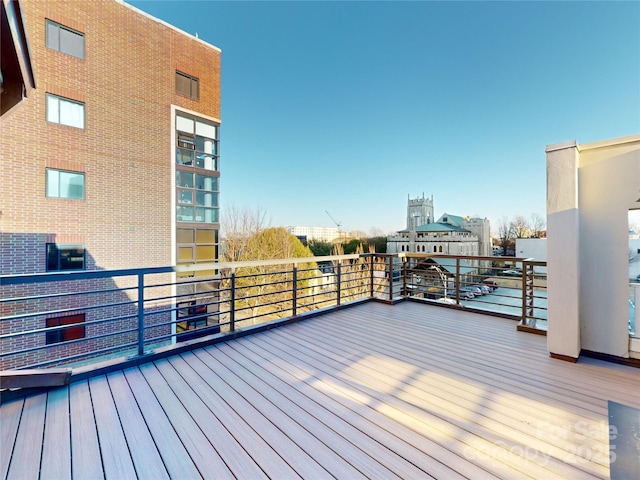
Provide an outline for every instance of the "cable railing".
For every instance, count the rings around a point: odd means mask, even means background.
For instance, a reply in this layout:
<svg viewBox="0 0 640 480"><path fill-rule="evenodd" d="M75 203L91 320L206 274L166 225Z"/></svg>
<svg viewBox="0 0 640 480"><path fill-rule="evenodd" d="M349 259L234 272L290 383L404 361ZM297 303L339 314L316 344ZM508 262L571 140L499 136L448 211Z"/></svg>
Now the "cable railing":
<svg viewBox="0 0 640 480"><path fill-rule="evenodd" d="M181 344L188 346L195 342L214 341L270 327L275 324L366 301L394 302L407 299L492 313L521 320L521 326L528 330L545 329L546 322L546 276L539 271L545 264L524 259L501 259L498 265L495 258L416 254L354 254L319 257L225 263L194 264L154 268L82 271L0 276L0 370L65 366L80 367L103 362L140 358L156 353L175 350ZM521 268L520 279L507 271Z"/></svg>

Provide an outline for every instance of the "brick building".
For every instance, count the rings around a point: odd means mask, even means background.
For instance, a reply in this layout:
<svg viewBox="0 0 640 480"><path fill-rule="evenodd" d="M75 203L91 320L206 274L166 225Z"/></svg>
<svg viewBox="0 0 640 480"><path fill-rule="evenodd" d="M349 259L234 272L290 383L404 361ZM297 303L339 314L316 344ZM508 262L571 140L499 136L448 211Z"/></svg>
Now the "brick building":
<svg viewBox="0 0 640 480"><path fill-rule="evenodd" d="M146 267L217 261L218 254L219 136L220 114L220 50L207 43L118 0L83 1L20 1L37 89L2 116L0 146L3 168L0 173L0 275L78 270L94 270ZM86 345L78 340L109 330L109 324L92 324L91 312L70 311L59 317L35 318L20 328L35 328L84 322L90 325L33 336L27 345L67 342ZM93 287L128 286L126 279L98 281ZM177 293L188 293L196 288L185 283ZM10 306L3 305L0 313L11 313ZM3 324L0 333L6 333L8 327ZM31 360L40 358L32 351Z"/></svg>

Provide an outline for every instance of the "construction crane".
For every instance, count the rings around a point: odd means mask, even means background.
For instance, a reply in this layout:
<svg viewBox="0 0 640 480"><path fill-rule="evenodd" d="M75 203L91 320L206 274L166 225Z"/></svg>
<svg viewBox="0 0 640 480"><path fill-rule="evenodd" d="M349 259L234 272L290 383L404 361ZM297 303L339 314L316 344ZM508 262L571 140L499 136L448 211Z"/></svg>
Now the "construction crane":
<svg viewBox="0 0 640 480"><path fill-rule="evenodd" d="M340 223L336 221L330 213L326 210L325 211L327 214L336 225L339 231L340 231L341 225Z"/></svg>
<svg viewBox="0 0 640 480"><path fill-rule="evenodd" d="M338 234L338 238L340 242L342 242L342 238L341 223L337 222L330 213L326 210L325 211L327 214L336 225L337 226Z"/></svg>

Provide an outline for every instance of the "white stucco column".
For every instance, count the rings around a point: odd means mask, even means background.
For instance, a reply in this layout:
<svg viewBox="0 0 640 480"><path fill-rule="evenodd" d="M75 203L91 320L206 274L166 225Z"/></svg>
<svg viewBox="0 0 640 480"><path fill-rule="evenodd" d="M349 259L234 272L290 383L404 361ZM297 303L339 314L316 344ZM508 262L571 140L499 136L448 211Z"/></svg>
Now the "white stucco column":
<svg viewBox="0 0 640 480"><path fill-rule="evenodd" d="M547 284L548 306L548 322L547 347L551 356L566 360L577 360L581 349L579 303L579 219L578 186L579 147L576 141L547 146L545 150L547 157L547 255L548 277Z"/></svg>

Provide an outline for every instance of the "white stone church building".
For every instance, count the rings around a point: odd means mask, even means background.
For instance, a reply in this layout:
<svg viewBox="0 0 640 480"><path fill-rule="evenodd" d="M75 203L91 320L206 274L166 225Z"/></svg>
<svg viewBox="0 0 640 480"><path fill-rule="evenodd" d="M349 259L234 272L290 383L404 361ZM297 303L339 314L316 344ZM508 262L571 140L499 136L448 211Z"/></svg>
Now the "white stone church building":
<svg viewBox="0 0 640 480"><path fill-rule="evenodd" d="M434 221L433 197L425 199L424 195L420 198L408 198L406 228L387 238L387 253L398 253L406 252L415 253L437 253L453 255L491 256L492 252L490 232L490 223L488 219L464 217L444 213L438 220Z"/></svg>

